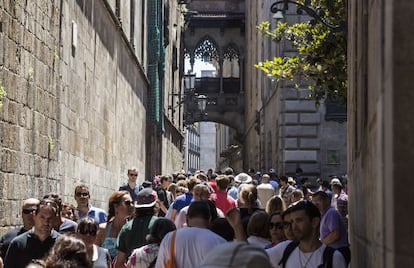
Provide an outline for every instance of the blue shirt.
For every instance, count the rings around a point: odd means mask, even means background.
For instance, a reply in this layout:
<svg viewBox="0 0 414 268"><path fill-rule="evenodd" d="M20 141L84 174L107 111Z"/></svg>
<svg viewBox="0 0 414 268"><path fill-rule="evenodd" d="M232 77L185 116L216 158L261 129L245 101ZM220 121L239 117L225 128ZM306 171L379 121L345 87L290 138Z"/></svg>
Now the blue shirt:
<svg viewBox="0 0 414 268"><path fill-rule="evenodd" d="M107 217L106 213L103 209L91 206L87 214L84 214L79 211L77 211L78 220L79 220L86 217L94 218L96 222L100 223L98 224L106 222L106 217Z"/></svg>
<svg viewBox="0 0 414 268"><path fill-rule="evenodd" d="M193 194L191 193L185 193L185 194L178 196L173 204L173 209L177 210L178 213L182 208L183 208L189 205L190 205L191 202L193 198Z"/></svg>

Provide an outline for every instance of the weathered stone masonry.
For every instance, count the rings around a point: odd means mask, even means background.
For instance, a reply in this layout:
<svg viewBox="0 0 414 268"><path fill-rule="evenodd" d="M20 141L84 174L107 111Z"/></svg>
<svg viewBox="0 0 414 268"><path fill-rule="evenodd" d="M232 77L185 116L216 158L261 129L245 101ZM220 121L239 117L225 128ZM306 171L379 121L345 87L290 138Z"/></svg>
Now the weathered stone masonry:
<svg viewBox="0 0 414 268"><path fill-rule="evenodd" d="M105 208L109 194L125 180L126 169L132 165L137 166L141 175L145 174L145 105L148 85L141 64L135 56L123 32L128 32L119 25L106 1L20 1L6 0L0 2L0 82L8 93L0 112L0 227L9 227L19 224L21 200L30 197L40 197L50 191L58 192L67 201L73 202L74 185L82 182L90 186L93 205ZM73 42L73 31L78 43ZM8 228L2 228L1 233Z"/></svg>

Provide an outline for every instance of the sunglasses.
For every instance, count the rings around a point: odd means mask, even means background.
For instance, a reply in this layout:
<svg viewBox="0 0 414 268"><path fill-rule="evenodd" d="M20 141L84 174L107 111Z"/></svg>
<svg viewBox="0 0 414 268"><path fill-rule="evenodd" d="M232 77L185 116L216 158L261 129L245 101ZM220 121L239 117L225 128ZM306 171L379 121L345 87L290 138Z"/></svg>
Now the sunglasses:
<svg viewBox="0 0 414 268"><path fill-rule="evenodd" d="M76 193L77 198L78 197L82 197L80 196L85 197L89 196L89 193L88 192L80 192Z"/></svg>
<svg viewBox="0 0 414 268"><path fill-rule="evenodd" d="M132 206L133 204L133 202L129 200L123 202L125 206Z"/></svg>
<svg viewBox="0 0 414 268"><path fill-rule="evenodd" d="M25 214L29 214L33 213L36 209L32 208L25 208L21 211Z"/></svg>
<svg viewBox="0 0 414 268"><path fill-rule="evenodd" d="M276 227L278 229L283 229L285 225L285 223L283 222L276 222L274 223L270 222L269 224L269 228L271 229Z"/></svg>
<svg viewBox="0 0 414 268"><path fill-rule="evenodd" d="M129 174L127 175L137 177L139 175L137 174Z"/></svg>
<svg viewBox="0 0 414 268"><path fill-rule="evenodd" d="M97 230L79 230L79 233L84 235L95 236L97 235Z"/></svg>

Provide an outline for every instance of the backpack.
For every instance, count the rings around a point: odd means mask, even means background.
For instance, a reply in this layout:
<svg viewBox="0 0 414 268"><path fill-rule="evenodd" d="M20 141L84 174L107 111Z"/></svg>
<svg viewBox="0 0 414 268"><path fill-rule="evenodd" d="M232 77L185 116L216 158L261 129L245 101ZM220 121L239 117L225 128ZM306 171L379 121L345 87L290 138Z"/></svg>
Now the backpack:
<svg viewBox="0 0 414 268"><path fill-rule="evenodd" d="M335 251L335 249L331 247L327 246L325 247L323 254L323 263L317 267L320 268L332 268L333 260L333 255ZM282 265L282 267L285 267L287 261L290 255L293 251L299 244L299 242L297 241L293 241L288 244L283 253L282 258L278 264L279 266Z"/></svg>

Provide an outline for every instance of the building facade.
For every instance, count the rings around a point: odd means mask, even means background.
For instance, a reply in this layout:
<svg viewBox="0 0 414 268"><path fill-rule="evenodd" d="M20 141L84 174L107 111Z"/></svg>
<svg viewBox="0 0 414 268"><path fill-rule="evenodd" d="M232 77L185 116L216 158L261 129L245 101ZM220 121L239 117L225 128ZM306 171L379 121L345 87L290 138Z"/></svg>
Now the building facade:
<svg viewBox="0 0 414 268"><path fill-rule="evenodd" d="M127 180L127 168L134 166L138 168L140 182L155 170L159 172L180 169L182 165L181 151L182 147L182 113L173 114L167 101L170 92L182 90L179 67L181 22L182 16L177 2L167 8L166 1L117 1L113 0L93 1L63 1L8 1L0 4L1 23L0 40L0 83L7 93L0 111L0 180L2 184L0 226L4 227L1 232L20 223L20 217L16 217L16 211L20 211L21 200L31 197L38 198L52 191L61 194L64 201L74 202L74 185L84 183L90 187L92 204L106 209L107 201L111 193ZM155 23L150 30L164 29L162 48L155 51L164 53L164 60L156 63L159 69L156 77L164 77L159 81L162 86L155 91L150 82L154 77L150 67L155 62L148 50L154 40L149 31L150 22ZM150 148L154 153L148 154L147 143L155 139L156 149ZM156 15L150 21L147 14ZM153 159L154 154L157 158L158 162Z"/></svg>
<svg viewBox="0 0 414 268"><path fill-rule="evenodd" d="M255 27L264 21L270 21L273 29L278 21L272 18L270 7L274 1L246 1L246 36L248 51L246 55L246 96L245 115L244 170L251 168L265 172L274 167L279 175L287 174L292 176L298 168L302 168L304 177L328 179L329 175L342 175L346 173L346 109L342 108L342 116L336 117L329 116L330 106L323 103L318 107L313 99L309 98L310 93L306 85L295 87L301 81L271 81L259 70L253 66L259 62L278 56L284 57L294 55L295 51L291 44L287 42L274 42L262 35ZM296 9L292 6L284 15L283 20L292 23L310 20L308 16L296 15Z"/></svg>
<svg viewBox="0 0 414 268"><path fill-rule="evenodd" d="M147 61L146 70L150 84L148 106L147 120L148 124L147 133L147 146L146 179L152 179L154 175L163 174L170 174L183 168L182 158L184 137L183 108L182 104L183 88L182 78L183 70L180 66L182 66L182 51L183 51L181 38L183 29L184 19L182 12L185 5L181 4L177 1L157 0L146 1L147 19Z"/></svg>
<svg viewBox="0 0 414 268"><path fill-rule="evenodd" d="M212 122L201 122L200 125L200 169L206 172L211 168L214 172L216 168L216 124Z"/></svg>
<svg viewBox="0 0 414 268"><path fill-rule="evenodd" d="M185 171L190 173L194 173L195 171L200 169L200 125L199 123L195 123L195 124L188 126L186 132L186 143L184 153L184 169Z"/></svg>

